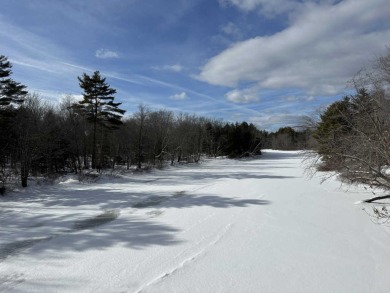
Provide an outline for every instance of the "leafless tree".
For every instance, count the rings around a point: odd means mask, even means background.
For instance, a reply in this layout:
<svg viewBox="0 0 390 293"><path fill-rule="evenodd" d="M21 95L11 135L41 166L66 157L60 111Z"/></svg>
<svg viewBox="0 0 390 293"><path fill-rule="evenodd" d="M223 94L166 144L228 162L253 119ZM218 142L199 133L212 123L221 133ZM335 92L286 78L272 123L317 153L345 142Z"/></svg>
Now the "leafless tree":
<svg viewBox="0 0 390 293"><path fill-rule="evenodd" d="M147 125L149 117L151 111L146 105L142 104L138 106L138 112L134 113L134 118L136 122L137 126L137 160L137 166L140 170L141 169L143 160L144 160L145 152L144 154L148 127L148 125Z"/></svg>
<svg viewBox="0 0 390 293"><path fill-rule="evenodd" d="M42 119L47 109L47 104L45 105L35 93L27 97L24 103L19 109L17 117L17 122L14 126L17 134L17 154L20 164L21 183L23 187L27 187L27 182L33 161L36 160L39 153L39 147L42 136L41 131L42 127Z"/></svg>
<svg viewBox="0 0 390 293"><path fill-rule="evenodd" d="M157 161L160 167L163 163L167 155L168 157L171 153L172 145L172 141L174 117L173 113L169 111L165 110L160 110L151 112L149 117L150 125L150 132L149 136L150 138L153 151L150 159L155 165Z"/></svg>
<svg viewBox="0 0 390 293"><path fill-rule="evenodd" d="M327 170L332 169L337 171L345 181L352 183L362 183L372 188L379 188L385 190L390 190L390 75L390 50L388 50L387 55L376 60L371 68L362 70L353 78L352 83L356 90L356 94L334 103L323 112L316 131L316 137L318 141L318 152L323 162L322 166ZM386 206L380 209L374 208L372 215L384 219L390 215ZM377 200L382 200L390 196L374 197L364 202L372 204Z"/></svg>

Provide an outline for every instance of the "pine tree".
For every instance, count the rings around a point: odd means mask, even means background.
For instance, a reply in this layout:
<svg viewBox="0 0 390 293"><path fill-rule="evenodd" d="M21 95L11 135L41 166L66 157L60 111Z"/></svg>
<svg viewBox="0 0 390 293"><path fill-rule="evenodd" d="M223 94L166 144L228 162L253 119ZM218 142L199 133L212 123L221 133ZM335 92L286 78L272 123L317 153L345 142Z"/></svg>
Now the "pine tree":
<svg viewBox="0 0 390 293"><path fill-rule="evenodd" d="M353 135L352 120L351 102L350 97L346 96L342 100L332 103L321 116L321 120L318 124L318 126L313 135L313 137L318 141L318 152L322 157L324 163L323 167L330 170L334 170L340 168L345 158L341 154L348 150L349 147L346 144L346 137Z"/></svg>
<svg viewBox="0 0 390 293"><path fill-rule="evenodd" d="M84 73L82 77L78 77L80 87L84 90L83 96L83 100L78 103L75 108L82 111L88 121L90 121L93 125L92 152L92 168L98 167L96 157L97 134L98 126L101 126L107 129L117 129L122 123L121 119L125 111L117 107L122 103L114 103L114 94L117 92L106 83L106 78L102 78L99 71L95 71L93 75L90 76Z"/></svg>
<svg viewBox="0 0 390 293"><path fill-rule="evenodd" d="M12 71L12 65L4 55L0 55L0 172L0 180L3 186L0 186L4 192L5 188L4 168L7 161L7 157L14 146L11 141L12 141L13 134L10 129L16 114L16 110L14 106L22 104L27 94L26 87L16 82L10 78Z"/></svg>
<svg viewBox="0 0 390 293"><path fill-rule="evenodd" d="M26 87L15 81L10 78L10 76L12 73L12 64L8 60L6 56L0 55L0 107L3 108L10 105L16 104L20 105L24 100L27 94Z"/></svg>

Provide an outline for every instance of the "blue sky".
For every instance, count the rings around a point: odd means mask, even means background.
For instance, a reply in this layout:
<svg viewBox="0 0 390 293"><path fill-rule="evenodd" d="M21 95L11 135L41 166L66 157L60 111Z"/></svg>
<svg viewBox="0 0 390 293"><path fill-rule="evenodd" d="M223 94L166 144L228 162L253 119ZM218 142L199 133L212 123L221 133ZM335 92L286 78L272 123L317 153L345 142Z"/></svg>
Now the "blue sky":
<svg viewBox="0 0 390 293"><path fill-rule="evenodd" d="M327 105L348 92L347 83L361 67L366 66L379 55L383 55L390 44L390 4L388 0L318 0L314 1L272 0L96 0L2 0L0 14L0 54L7 56L13 64L13 79L26 85L31 92L37 92L42 98L58 103L65 94L80 96L82 92L78 85L77 76L99 70L113 88L117 89L116 99L129 114L134 113L141 102L153 109L166 109L224 119L226 121L243 121L252 122L262 129L273 130L285 125L295 126L300 123L300 116L312 113L322 105Z"/></svg>

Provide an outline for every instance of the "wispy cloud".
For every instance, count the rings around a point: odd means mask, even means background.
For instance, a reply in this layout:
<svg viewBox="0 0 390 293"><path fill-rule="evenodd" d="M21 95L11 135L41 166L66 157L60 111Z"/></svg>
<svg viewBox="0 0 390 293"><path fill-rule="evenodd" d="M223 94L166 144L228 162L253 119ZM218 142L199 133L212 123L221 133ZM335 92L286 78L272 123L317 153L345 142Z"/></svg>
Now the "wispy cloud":
<svg viewBox="0 0 390 293"><path fill-rule="evenodd" d="M169 83L149 77L141 75L136 74L134 76L139 78L147 82L169 88L185 92L190 94L207 100L213 103L213 107L217 106L217 110L215 108L205 111L203 108L202 113L211 112L209 113L215 112L219 109L221 109L221 104L226 108L223 110L230 110L234 111L235 110L244 111L245 113L249 113L257 115L261 113L260 111L247 107L242 104L233 104L229 103L224 100L219 99L211 95L206 94L202 92L194 90L190 88L181 86L171 83ZM197 105L199 102L197 100Z"/></svg>
<svg viewBox="0 0 390 293"><path fill-rule="evenodd" d="M117 52L107 49L100 48L102 49L98 49L95 54L95 57L102 59L106 59L119 58L119 56Z"/></svg>
<svg viewBox="0 0 390 293"><path fill-rule="evenodd" d="M154 70L161 71L167 71L180 72L184 70L184 67L182 65L178 64L173 64L175 65L168 65L158 66L154 66L150 67Z"/></svg>
<svg viewBox="0 0 390 293"><path fill-rule="evenodd" d="M299 96L289 95L291 96L286 96L281 99L284 101L293 103L296 102L310 102L315 100L315 97L313 96Z"/></svg>
<svg viewBox="0 0 390 293"><path fill-rule="evenodd" d="M6 53L12 63L18 65L32 69L36 69L50 73L59 73L67 70L60 66L56 66L60 64L60 58L57 56L67 57L66 51L62 47L58 46L49 40L40 36L20 27L15 26L6 21L0 16L0 36L1 40L0 47L2 54Z"/></svg>
<svg viewBox="0 0 390 293"><path fill-rule="evenodd" d="M260 129L264 129L270 131L274 131L281 127L289 126L294 127L296 127L301 126L302 122L302 115L280 113L278 114L270 114L266 115L262 114L258 116L249 117L248 122L250 122L254 124L260 128Z"/></svg>
<svg viewBox="0 0 390 293"><path fill-rule="evenodd" d="M295 1L289 0L234 0L219 0L220 6L235 6L241 10L246 12L255 11L259 11L263 15L267 17L274 17L284 13L290 13L302 8L306 5L312 5L314 1L310 0ZM328 4L333 3L338 1L336 0L316 0L316 3L323 3Z"/></svg>
<svg viewBox="0 0 390 293"><path fill-rule="evenodd" d="M184 100L188 99L188 96L186 92L183 92L175 94L171 96L170 95L170 99L175 100Z"/></svg>
<svg viewBox="0 0 390 293"><path fill-rule="evenodd" d="M14 64L19 65L24 67L28 67L34 69L40 70L41 71L45 71L49 73L55 73L56 71L54 67L55 66L50 66L45 62L40 62L36 60L32 60L28 58L18 59L16 59L12 58L11 61Z"/></svg>
<svg viewBox="0 0 390 293"><path fill-rule="evenodd" d="M240 29L237 25L232 22L230 22L220 27L221 30L224 34L238 38L241 37L242 33Z"/></svg>

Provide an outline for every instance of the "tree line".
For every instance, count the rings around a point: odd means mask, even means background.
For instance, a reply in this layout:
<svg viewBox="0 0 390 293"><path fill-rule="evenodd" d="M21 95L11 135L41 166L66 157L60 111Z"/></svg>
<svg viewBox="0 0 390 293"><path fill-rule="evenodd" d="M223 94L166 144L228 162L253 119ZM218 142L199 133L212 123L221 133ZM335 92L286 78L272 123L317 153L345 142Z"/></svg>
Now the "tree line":
<svg viewBox="0 0 390 293"><path fill-rule="evenodd" d="M184 113L175 113L165 109L155 110L141 104L136 112L124 117L125 110L121 109L121 103L114 102L116 92L97 71L90 75L85 73L77 79L83 94L82 100L78 101L70 94L57 105L49 104L34 93L28 93L25 86L11 79L12 65L5 56L0 56L0 193L4 192L8 183L16 178L22 186L26 188L30 176L56 177L60 174L71 172L84 175L88 170L100 171L104 169L114 169L119 165L126 169L133 167L139 169L151 167L161 167L167 164L198 162L202 156L238 158L259 155L264 148L288 150L304 149L310 147L312 138L312 130L306 129L299 131L290 127L283 127L275 132L260 130L253 124L245 122L228 123L221 120Z"/></svg>
<svg viewBox="0 0 390 293"><path fill-rule="evenodd" d="M287 126L279 128L276 132L271 132L263 131L263 142L263 148L269 149L282 150L303 150L312 148L313 144L313 131L308 127L297 126L293 127Z"/></svg>
<svg viewBox="0 0 390 293"><path fill-rule="evenodd" d="M59 105L55 106L44 101L36 94L27 92L26 87L12 80L12 65L5 56L0 56L0 192L4 192L8 182L16 177L23 187L27 187L29 176L56 176L65 172L80 174L89 170L113 169L120 165L128 170L132 166L143 168L150 166L160 167L167 163L198 162L203 155L214 157L219 156L240 157L260 154L266 136L252 124L245 123L225 123L221 120L183 113L178 114L167 110L153 110L142 104L133 115L124 116L125 112L115 100L116 90L111 87L97 70L91 75L84 74L78 78L80 87L83 91L83 97L80 102L70 95L64 98Z"/></svg>

